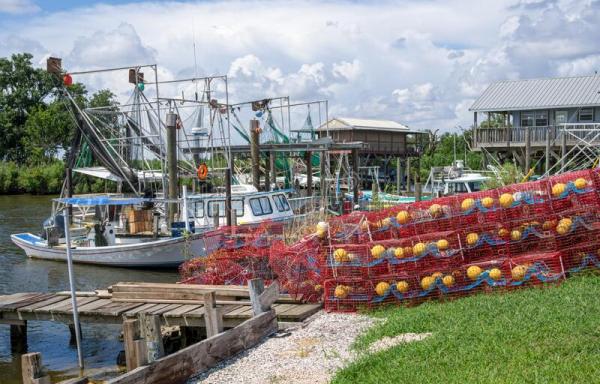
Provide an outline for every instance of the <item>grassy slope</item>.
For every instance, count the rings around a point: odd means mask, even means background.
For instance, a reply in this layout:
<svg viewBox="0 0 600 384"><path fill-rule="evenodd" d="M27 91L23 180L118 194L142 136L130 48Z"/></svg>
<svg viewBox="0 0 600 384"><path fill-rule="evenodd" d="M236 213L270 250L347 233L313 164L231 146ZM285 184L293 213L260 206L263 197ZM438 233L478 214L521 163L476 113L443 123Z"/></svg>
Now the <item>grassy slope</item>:
<svg viewBox="0 0 600 384"><path fill-rule="evenodd" d="M373 314L388 320L369 331L358 340L356 347L361 350L377 339L409 332L433 332L432 336L422 341L402 345L374 354L365 356L337 374L334 383L527 383L585 383L600 382L600 276L587 275L575 277L556 287L524 289L503 294L480 294L445 303L430 302L414 308L390 308Z"/></svg>

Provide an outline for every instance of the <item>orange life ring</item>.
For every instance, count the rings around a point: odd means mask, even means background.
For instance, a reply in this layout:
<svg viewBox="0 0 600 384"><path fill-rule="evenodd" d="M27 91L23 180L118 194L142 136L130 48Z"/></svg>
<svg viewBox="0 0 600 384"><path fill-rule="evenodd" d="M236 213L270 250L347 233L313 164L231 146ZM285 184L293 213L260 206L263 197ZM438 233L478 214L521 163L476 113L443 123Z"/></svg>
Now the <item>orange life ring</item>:
<svg viewBox="0 0 600 384"><path fill-rule="evenodd" d="M204 180L207 178L208 174L208 168L206 164L204 163L203 163L199 165L197 169L197 175L200 180Z"/></svg>

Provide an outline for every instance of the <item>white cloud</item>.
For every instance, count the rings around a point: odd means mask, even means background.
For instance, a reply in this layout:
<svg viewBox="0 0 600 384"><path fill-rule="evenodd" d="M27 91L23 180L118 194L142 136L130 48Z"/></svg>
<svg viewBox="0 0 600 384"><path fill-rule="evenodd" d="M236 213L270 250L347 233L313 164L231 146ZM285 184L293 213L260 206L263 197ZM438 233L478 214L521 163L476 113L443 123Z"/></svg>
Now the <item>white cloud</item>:
<svg viewBox="0 0 600 384"><path fill-rule="evenodd" d="M39 11L41 9L37 5L30 0L0 0L0 13L17 14L21 14L34 13Z"/></svg>
<svg viewBox="0 0 600 384"><path fill-rule="evenodd" d="M322 3L294 1L284 3L234 0L217 2L155 2L90 6L63 12L33 15L21 24L9 23L0 32L0 56L28 49L40 60L49 53L63 57L65 66L71 70L157 62L161 79L188 77L196 74L193 47L195 42L199 75L228 74L231 99L236 101L289 95L293 100L328 99L330 115L338 114L395 119L416 128L452 129L457 124L469 126L472 120L467 108L489 83L498 79L590 74L599 66L600 5L584 0L504 0L484 3L478 0L424 1L413 0L376 2L334 1ZM125 97L129 88L125 73L82 78L91 89L110 85ZM193 92L193 86L161 88L162 95Z"/></svg>

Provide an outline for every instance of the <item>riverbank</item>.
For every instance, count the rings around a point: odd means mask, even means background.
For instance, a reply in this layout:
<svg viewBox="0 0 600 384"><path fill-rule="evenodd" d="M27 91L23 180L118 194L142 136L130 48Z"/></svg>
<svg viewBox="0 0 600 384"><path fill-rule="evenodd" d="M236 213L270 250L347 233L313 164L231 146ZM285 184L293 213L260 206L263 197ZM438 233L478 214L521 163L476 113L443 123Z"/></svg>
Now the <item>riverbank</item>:
<svg viewBox="0 0 600 384"><path fill-rule="evenodd" d="M57 160L50 163L38 165L19 165L13 162L0 162L0 195L30 194L35 195L47 195L60 194L65 175L65 164L61 161ZM116 183L112 181L87 177L76 173L73 178L74 190L75 194L110 192L116 191Z"/></svg>

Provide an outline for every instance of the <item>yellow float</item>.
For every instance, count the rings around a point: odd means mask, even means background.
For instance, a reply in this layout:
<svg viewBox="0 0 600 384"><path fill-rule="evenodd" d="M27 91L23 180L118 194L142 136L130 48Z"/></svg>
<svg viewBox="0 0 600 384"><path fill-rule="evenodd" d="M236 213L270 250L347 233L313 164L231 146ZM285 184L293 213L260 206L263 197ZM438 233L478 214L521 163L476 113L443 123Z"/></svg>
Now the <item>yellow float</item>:
<svg viewBox="0 0 600 384"><path fill-rule="evenodd" d="M375 290L378 296L383 296L389 290L390 286L387 282L380 282L376 285Z"/></svg>
<svg viewBox="0 0 600 384"><path fill-rule="evenodd" d="M346 250L342 248L339 248L334 251L334 260L338 263L345 262L349 261L348 254Z"/></svg>
<svg viewBox="0 0 600 384"><path fill-rule="evenodd" d="M399 247L394 249L394 255L395 257L400 259L405 257L404 250L402 247Z"/></svg>
<svg viewBox="0 0 600 384"><path fill-rule="evenodd" d="M447 275L443 277L442 282L445 286L449 288L455 285L455 278L451 275Z"/></svg>
<svg viewBox="0 0 600 384"><path fill-rule="evenodd" d="M475 245L478 242L479 238L479 237L477 233L469 233L466 238L467 244L471 246Z"/></svg>
<svg viewBox="0 0 600 384"><path fill-rule="evenodd" d="M563 194L566 189L566 188L565 184L561 183L556 183L552 188L552 193L553 197L558 197Z"/></svg>
<svg viewBox="0 0 600 384"><path fill-rule="evenodd" d="M471 210L474 206L475 204L475 200L471 198L466 198L468 199L464 199L461 204L461 208L463 211L467 211Z"/></svg>
<svg viewBox="0 0 600 384"><path fill-rule="evenodd" d="M334 296L339 299L343 299L347 297L350 292L350 288L346 286L342 285L337 285L334 292Z"/></svg>
<svg viewBox="0 0 600 384"><path fill-rule="evenodd" d="M515 241L519 241L521 239L522 235L521 231L517 229L515 229L511 231L510 236L511 240Z"/></svg>
<svg viewBox="0 0 600 384"><path fill-rule="evenodd" d="M385 252L385 247L384 247L381 245L375 245L371 250L371 256L372 254L373 258L378 259L382 257L384 252Z"/></svg>
<svg viewBox="0 0 600 384"><path fill-rule="evenodd" d="M514 202L514 199L512 195L513 194L505 193L501 195L499 199L500 204L503 208L507 208L511 207Z"/></svg>
<svg viewBox="0 0 600 384"><path fill-rule="evenodd" d="M489 275L492 280L496 281L501 279L502 278L502 274L501 270L497 268L494 268L489 271Z"/></svg>
<svg viewBox="0 0 600 384"><path fill-rule="evenodd" d="M426 244L419 242L413 246L413 254L417 256L419 256L425 252L426 248Z"/></svg>
<svg viewBox="0 0 600 384"><path fill-rule="evenodd" d="M501 238L507 238L510 234L510 232L505 228L500 228L498 231L498 236Z"/></svg>
<svg viewBox="0 0 600 384"><path fill-rule="evenodd" d="M402 293L404 293L408 292L409 288L409 286L408 282L404 281L401 281L396 283L396 290Z"/></svg>
<svg viewBox="0 0 600 384"><path fill-rule="evenodd" d="M400 211L396 216L396 220L397 220L399 224L407 224L410 220L410 214L406 211Z"/></svg>
<svg viewBox="0 0 600 384"><path fill-rule="evenodd" d="M431 276L426 276L421 279L421 286L423 290L427 290L430 289L435 282L435 279Z"/></svg>
<svg viewBox="0 0 600 384"><path fill-rule="evenodd" d="M440 272L436 272L431 275L434 279L438 280L437 279L442 277L443 275L444 274Z"/></svg>
<svg viewBox="0 0 600 384"><path fill-rule="evenodd" d="M443 251L449 248L449 244L448 240L444 239L441 239L436 242L436 245L438 249L438 250Z"/></svg>
<svg viewBox="0 0 600 384"><path fill-rule="evenodd" d="M470 279L474 281L477 280L477 279L482 272L482 269L478 266L470 266L467 270L467 275L469 278Z"/></svg>
<svg viewBox="0 0 600 384"><path fill-rule="evenodd" d="M574 181L574 186L578 189L580 190L586 188L588 183L587 184L587 180L583 178L579 178Z"/></svg>
<svg viewBox="0 0 600 384"><path fill-rule="evenodd" d="M441 205L437 204L433 204L429 207L429 211L432 217L438 217L442 215L443 211Z"/></svg>
<svg viewBox="0 0 600 384"><path fill-rule="evenodd" d="M527 267L523 265L519 265L515 267L514 267L511 272L512 278L513 280L517 280L518 281L523 280L525 276L527 271Z"/></svg>
<svg viewBox="0 0 600 384"><path fill-rule="evenodd" d="M490 197L486 197L481 200L481 203L483 207L488 209L493 207L494 203L494 202L493 198Z"/></svg>

